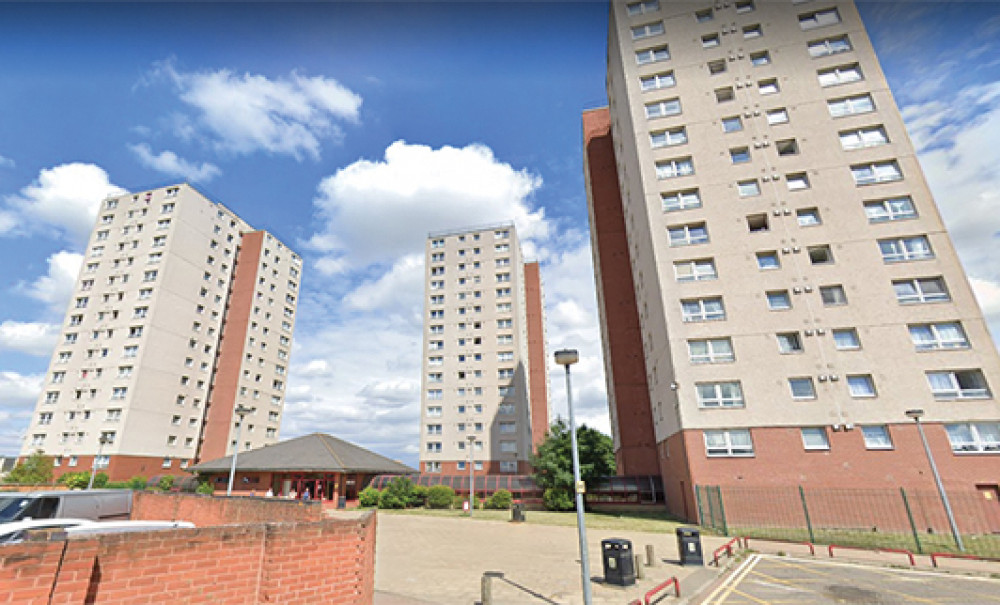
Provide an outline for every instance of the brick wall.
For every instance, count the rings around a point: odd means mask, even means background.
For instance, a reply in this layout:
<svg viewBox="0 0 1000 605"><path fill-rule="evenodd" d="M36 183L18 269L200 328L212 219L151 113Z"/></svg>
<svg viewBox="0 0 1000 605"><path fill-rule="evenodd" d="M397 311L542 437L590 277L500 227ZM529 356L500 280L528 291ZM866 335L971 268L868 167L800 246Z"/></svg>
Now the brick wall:
<svg viewBox="0 0 1000 605"><path fill-rule="evenodd" d="M132 519L141 520L176 520L189 521L200 527L244 523L308 521L320 521L323 517L322 504L315 501L306 502L280 498L235 497L231 498L179 493L134 492Z"/></svg>
<svg viewBox="0 0 1000 605"><path fill-rule="evenodd" d="M90 539L27 543L0 547L0 602L22 604L75 604L128 605L153 602L208 603L215 605L326 603L331 604L371 604L374 596L375 518L374 512L355 519L300 520L286 523L249 523L182 530L101 536ZM210 521L218 511L207 497L192 505L184 502L171 502L166 498L137 500L136 508L150 512L164 512L171 503L179 510ZM291 510L280 501L256 503L256 511L270 509L279 515ZM224 510L250 516L255 503L242 501L242 509L229 502Z"/></svg>

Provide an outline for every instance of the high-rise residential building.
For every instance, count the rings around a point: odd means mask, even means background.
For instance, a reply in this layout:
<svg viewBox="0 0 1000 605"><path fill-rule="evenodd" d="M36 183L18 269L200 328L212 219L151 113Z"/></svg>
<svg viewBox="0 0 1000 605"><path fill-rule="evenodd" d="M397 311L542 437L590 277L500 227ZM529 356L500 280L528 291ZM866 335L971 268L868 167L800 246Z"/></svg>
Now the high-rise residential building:
<svg viewBox="0 0 1000 605"><path fill-rule="evenodd" d="M934 487L911 410L920 409L929 442L947 488L995 490L1000 470L1000 408L993 392L1000 387L1000 359L925 179L874 50L853 2L836 0L693 2L611 2L607 81L609 107L586 112L583 118L593 245L619 474L660 473L671 510L688 518L695 516L694 485L861 487Z"/></svg>
<svg viewBox="0 0 1000 605"><path fill-rule="evenodd" d="M422 367L420 470L425 473L462 474L469 471L468 462L473 460L473 470L490 474L527 473L533 447L548 429L548 405L540 276L537 263L524 263L514 224L505 224L430 234L426 246L426 267L424 351Z"/></svg>
<svg viewBox="0 0 1000 605"><path fill-rule="evenodd" d="M140 192L117 195L103 201L36 408L22 448L22 456L41 450L54 459L56 474L99 468L115 480L141 475L179 474L195 460L207 460L230 454L236 446L237 405L252 409L240 429L241 450L278 442L302 264L300 257L268 232L255 230L225 206L207 199L187 184Z"/></svg>

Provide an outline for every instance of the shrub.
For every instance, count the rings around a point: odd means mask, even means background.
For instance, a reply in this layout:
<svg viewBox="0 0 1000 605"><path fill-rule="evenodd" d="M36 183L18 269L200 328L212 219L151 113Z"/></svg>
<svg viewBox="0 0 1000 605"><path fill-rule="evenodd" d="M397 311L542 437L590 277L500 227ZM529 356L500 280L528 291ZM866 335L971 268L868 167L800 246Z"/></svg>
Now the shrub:
<svg viewBox="0 0 1000 605"><path fill-rule="evenodd" d="M125 482L119 481L114 482L110 482L106 483L103 487L110 489L129 489L129 485ZM95 482L96 485L96 479Z"/></svg>
<svg viewBox="0 0 1000 605"><path fill-rule="evenodd" d="M362 507L376 507L379 505L380 491L374 487L368 486L359 493L359 505Z"/></svg>
<svg viewBox="0 0 1000 605"><path fill-rule="evenodd" d="M170 491L174 484L175 477L171 475L167 475L160 478L157 485L157 488L162 491Z"/></svg>
<svg viewBox="0 0 1000 605"><path fill-rule="evenodd" d="M486 508L502 510L510 508L513 500L511 492L505 489L499 489L490 496L486 503Z"/></svg>
<svg viewBox="0 0 1000 605"><path fill-rule="evenodd" d="M388 489L383 489L379 496L378 507L382 509L401 509L406 508L407 500L399 494Z"/></svg>
<svg viewBox="0 0 1000 605"><path fill-rule="evenodd" d="M196 493L201 494L212 495L214 492L214 488L210 482L206 481L200 483L196 489Z"/></svg>
<svg viewBox="0 0 1000 605"><path fill-rule="evenodd" d="M94 488L106 488L109 482L109 478L107 474L103 472L98 472L94 479Z"/></svg>
<svg viewBox="0 0 1000 605"><path fill-rule="evenodd" d="M86 488L89 482L90 476L90 471L82 471L80 472L67 473L58 478L58 483L65 485L69 489L73 490Z"/></svg>
<svg viewBox="0 0 1000 605"><path fill-rule="evenodd" d="M412 491L408 500L408 507L422 507L426 505L428 490L426 486L413 486Z"/></svg>
<svg viewBox="0 0 1000 605"><path fill-rule="evenodd" d="M53 462L51 457L47 457L39 450L29 456L11 470L3 480L4 483L34 484L44 484L51 483L53 474Z"/></svg>
<svg viewBox="0 0 1000 605"><path fill-rule="evenodd" d="M426 500L428 508L437 509L444 509L451 506L456 496L455 492L451 487L444 485L436 485L427 489L427 496Z"/></svg>
<svg viewBox="0 0 1000 605"><path fill-rule="evenodd" d="M399 509L408 507L414 499L414 487L412 481L406 477L397 477L391 481L381 493L379 499L379 508L392 509Z"/></svg>
<svg viewBox="0 0 1000 605"><path fill-rule="evenodd" d="M568 493L558 488L549 488L544 491L543 498L545 506L549 510L562 511L574 509L575 503Z"/></svg>
<svg viewBox="0 0 1000 605"><path fill-rule="evenodd" d="M138 475L131 478L126 482L129 488L133 490L140 491L144 490L146 487L147 479L140 475Z"/></svg>

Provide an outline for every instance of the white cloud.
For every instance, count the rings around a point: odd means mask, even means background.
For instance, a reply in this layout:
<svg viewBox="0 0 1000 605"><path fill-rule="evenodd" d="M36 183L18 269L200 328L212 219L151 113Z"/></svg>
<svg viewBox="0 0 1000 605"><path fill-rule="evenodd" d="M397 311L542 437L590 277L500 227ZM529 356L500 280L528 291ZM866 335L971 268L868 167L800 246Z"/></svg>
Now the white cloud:
<svg viewBox="0 0 1000 605"><path fill-rule="evenodd" d="M37 300L46 304L52 313L60 315L64 312L76 282L84 258L81 254L65 251L60 251L47 258L48 272L29 284L19 284L17 290Z"/></svg>
<svg viewBox="0 0 1000 605"><path fill-rule="evenodd" d="M262 75L245 73L240 75L226 69L186 73L177 70L172 62L168 61L157 65L152 75L166 77L175 87L181 100L194 110L194 116L179 114L172 117L177 135L187 139L202 136L219 150L241 154L263 151L276 154L288 154L300 160L304 155L318 160L322 138L336 140L342 137L342 130L336 122L357 122L362 101L361 97L333 79L320 76L308 77L295 72L286 77L270 79Z"/></svg>
<svg viewBox="0 0 1000 605"><path fill-rule="evenodd" d="M381 275L378 279L363 283L345 297L344 302L348 308L356 310L375 310L387 308L396 308L419 307L422 301L424 274L423 255L406 255L398 260L389 271Z"/></svg>
<svg viewBox="0 0 1000 605"><path fill-rule="evenodd" d="M15 167L15 163L13 159L0 155L0 168L11 168Z"/></svg>
<svg viewBox="0 0 1000 605"><path fill-rule="evenodd" d="M7 320L0 323L0 350L6 349L36 356L50 356L55 345L59 329L58 325L34 322L20 322Z"/></svg>
<svg viewBox="0 0 1000 605"><path fill-rule="evenodd" d="M326 224L309 242L311 248L327 253L327 263L342 270L382 262L392 262L406 254L421 254L428 232L510 221L516 222L520 238L546 237L548 227L543 211L530 209L528 199L541 184L541 178L497 160L487 146L474 144L461 148L446 146L439 149L397 141L388 147L381 161L359 160L322 181L315 204Z"/></svg>
<svg viewBox="0 0 1000 605"><path fill-rule="evenodd" d="M7 454L15 454L19 452L23 443L24 431L29 424L29 420L33 412L34 405L41 390L43 375L26 375L3 370L0 374L0 402L4 402L0 409L0 452Z"/></svg>
<svg viewBox="0 0 1000 605"><path fill-rule="evenodd" d="M92 230L100 202L107 196L123 193L124 189L110 183L107 173L95 164L71 163L41 170L35 182L21 189L19 194L6 196L4 200L6 208L0 212L0 235L26 235L41 232L49 232L66 237L73 242L82 245Z"/></svg>
<svg viewBox="0 0 1000 605"><path fill-rule="evenodd" d="M198 166L178 156L173 152L168 150L163 151L155 155L148 144L141 143L134 145L130 145L129 149L137 156L141 164L146 167L174 177L183 177L192 182L207 182L222 173L217 166L206 162Z"/></svg>

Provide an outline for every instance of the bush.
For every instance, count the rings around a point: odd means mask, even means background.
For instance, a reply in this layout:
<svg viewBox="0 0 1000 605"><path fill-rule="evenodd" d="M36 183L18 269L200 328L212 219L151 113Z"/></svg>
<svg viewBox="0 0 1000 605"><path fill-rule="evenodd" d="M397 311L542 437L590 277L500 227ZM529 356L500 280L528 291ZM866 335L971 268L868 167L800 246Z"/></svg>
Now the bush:
<svg viewBox="0 0 1000 605"><path fill-rule="evenodd" d="M426 505L428 490L426 486L413 486L408 502L408 507L422 507Z"/></svg>
<svg viewBox="0 0 1000 605"><path fill-rule="evenodd" d="M53 472L53 462L51 457L45 457L40 449L26 458L18 465L13 468L3 480L4 483L27 484L47 484L52 482Z"/></svg>
<svg viewBox="0 0 1000 605"><path fill-rule="evenodd" d="M157 485L157 488L162 491L170 491L174 484L175 477L171 475L167 475L160 478Z"/></svg>
<svg viewBox="0 0 1000 605"><path fill-rule="evenodd" d="M196 493L201 494L212 495L214 492L214 488L210 482L205 481L200 483L196 489Z"/></svg>
<svg viewBox="0 0 1000 605"><path fill-rule="evenodd" d="M359 505L362 507L376 507L379 505L380 491L374 487L368 486L359 493Z"/></svg>
<svg viewBox="0 0 1000 605"><path fill-rule="evenodd" d="M147 480L146 478L140 475L138 475L131 478L126 482L130 490L142 491L146 488Z"/></svg>
<svg viewBox="0 0 1000 605"><path fill-rule="evenodd" d="M381 493L379 499L379 508L390 509L400 509L405 508L411 504L414 500L414 487L412 481L406 477L397 477L389 483Z"/></svg>
<svg viewBox="0 0 1000 605"><path fill-rule="evenodd" d="M427 493L426 502L428 507L434 509L442 509L449 508L452 504L456 496L455 492L451 487L444 485L436 485L427 489Z"/></svg>
<svg viewBox="0 0 1000 605"><path fill-rule="evenodd" d="M58 483L65 485L69 489L74 490L86 488L89 482L90 476L90 471L82 471L80 472L67 473L58 478Z"/></svg>
<svg viewBox="0 0 1000 605"><path fill-rule="evenodd" d="M381 509L401 509L406 508L407 500L399 494L388 489L383 489L379 496L378 507Z"/></svg>
<svg viewBox="0 0 1000 605"><path fill-rule="evenodd" d="M103 487L110 489L129 489L129 485L126 482L119 481L115 482L110 482L106 483ZM96 485L96 479L95 482Z"/></svg>
<svg viewBox="0 0 1000 605"><path fill-rule="evenodd" d="M486 503L486 508L493 509L502 510L510 508L513 500L511 492L505 489L499 489L490 496Z"/></svg>
<svg viewBox="0 0 1000 605"><path fill-rule="evenodd" d="M548 510L562 511L575 509L575 504L572 497L566 491L556 488L549 488L544 491L543 498L545 506Z"/></svg>

